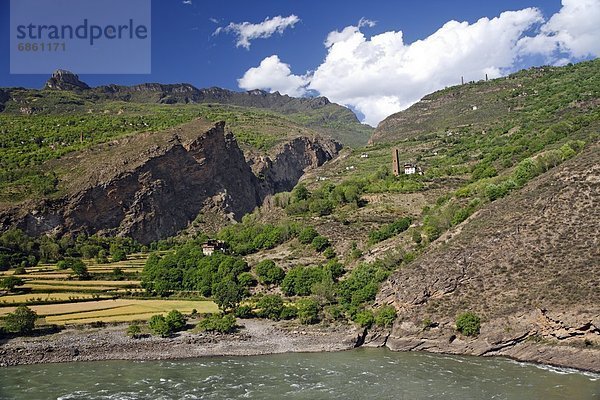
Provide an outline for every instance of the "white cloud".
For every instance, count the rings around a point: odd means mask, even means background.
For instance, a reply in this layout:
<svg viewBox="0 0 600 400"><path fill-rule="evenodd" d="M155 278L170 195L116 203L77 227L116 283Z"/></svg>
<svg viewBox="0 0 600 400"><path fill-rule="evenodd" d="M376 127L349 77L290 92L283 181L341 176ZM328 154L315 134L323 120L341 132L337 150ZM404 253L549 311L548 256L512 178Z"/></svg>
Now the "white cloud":
<svg viewBox="0 0 600 400"><path fill-rule="evenodd" d="M523 33L534 24L543 21L539 9L529 8L520 11L506 12L493 19L483 18L472 24L465 22L450 21L427 38L406 45L401 31L388 31L367 39L358 26L345 27L341 32L336 31L329 34L325 43L328 53L324 61L314 72L309 87L334 101L353 106L365 115L365 122L374 125L387 116L409 106L429 92L460 82L461 75L467 80L484 78L486 73L491 78L501 75L502 71L511 67L516 59L516 46Z"/></svg>
<svg viewBox="0 0 600 400"><path fill-rule="evenodd" d="M182 3L186 5L192 5L192 0L183 0Z"/></svg>
<svg viewBox="0 0 600 400"><path fill-rule="evenodd" d="M535 8L504 12L492 19L482 18L473 23L450 21L428 37L405 44L402 31L390 31L367 37L360 28L374 26L374 22L363 18L354 26L349 26L329 33L324 42L327 52L325 59L310 75L298 76L291 73L289 65L282 63L276 55L263 60L259 67L251 68L238 82L242 88L264 88L294 95L315 91L335 102L350 106L365 115L364 122L375 125L387 116L408 107L427 94L444 87L459 84L462 76L467 81L498 77L514 71L526 62L527 57L543 54L552 65L561 65L590 56L600 56L600 0L562 0L562 9L546 21L539 10Z"/></svg>
<svg viewBox="0 0 600 400"><path fill-rule="evenodd" d="M520 42L523 54L539 53L545 55L551 63L558 64L564 63L564 58L559 55L565 53L574 58L579 59L589 56L600 56L600 0L562 0L562 7L560 11L552 16L540 29L540 33L534 37L524 37Z"/></svg>
<svg viewBox="0 0 600 400"><path fill-rule="evenodd" d="M236 47L243 47L249 50L252 40L259 38L269 38L275 33L282 34L287 27L294 28L292 27L301 20L295 15L291 15L287 17L277 16L273 18L266 18L262 23L254 24L249 22L235 23L231 23L225 27L220 27L212 34L217 35L223 32L228 33L232 33L237 36Z"/></svg>
<svg viewBox="0 0 600 400"><path fill-rule="evenodd" d="M292 74L289 65L282 62L277 55L273 55L262 60L258 67L250 68L238 82L239 87L246 90L259 89L267 90L272 92L279 91L280 93L298 97L306 94L306 87L309 79L305 76L300 76Z"/></svg>

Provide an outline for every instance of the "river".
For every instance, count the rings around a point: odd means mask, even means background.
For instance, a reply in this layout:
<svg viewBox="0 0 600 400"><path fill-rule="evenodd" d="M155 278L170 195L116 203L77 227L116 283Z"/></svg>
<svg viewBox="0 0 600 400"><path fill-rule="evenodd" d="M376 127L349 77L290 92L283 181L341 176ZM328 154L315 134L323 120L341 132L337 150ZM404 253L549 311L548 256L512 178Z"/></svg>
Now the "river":
<svg viewBox="0 0 600 400"><path fill-rule="evenodd" d="M435 355L431 354L394 352L384 349L357 349L351 351L332 353L298 353L245 357L220 357L175 361L115 361L35 365L0 368L0 399L30 400L35 399L120 399L236 399L240 398L263 399L411 399L541 399L545 400L566 399L573 400L600 399L600 375L514 362L506 359Z"/></svg>

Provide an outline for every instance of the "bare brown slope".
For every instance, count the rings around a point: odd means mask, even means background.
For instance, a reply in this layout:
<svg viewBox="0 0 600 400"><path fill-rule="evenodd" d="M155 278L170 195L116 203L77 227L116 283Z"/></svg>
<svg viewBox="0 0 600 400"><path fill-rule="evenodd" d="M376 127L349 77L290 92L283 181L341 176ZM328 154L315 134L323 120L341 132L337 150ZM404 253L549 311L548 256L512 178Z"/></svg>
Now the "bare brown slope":
<svg viewBox="0 0 600 400"><path fill-rule="evenodd" d="M491 204L467 221L427 254L393 275L383 286L377 302L394 304L400 317L388 342L391 347L402 349L423 349L437 351L493 355L502 354L519 358L600 370L600 206L600 145L596 144L574 159L534 180L519 192ZM453 326L456 315L465 311L473 311L482 317L481 333L477 339L453 338L456 333ZM426 319L432 321L436 328L423 331L423 323Z"/></svg>

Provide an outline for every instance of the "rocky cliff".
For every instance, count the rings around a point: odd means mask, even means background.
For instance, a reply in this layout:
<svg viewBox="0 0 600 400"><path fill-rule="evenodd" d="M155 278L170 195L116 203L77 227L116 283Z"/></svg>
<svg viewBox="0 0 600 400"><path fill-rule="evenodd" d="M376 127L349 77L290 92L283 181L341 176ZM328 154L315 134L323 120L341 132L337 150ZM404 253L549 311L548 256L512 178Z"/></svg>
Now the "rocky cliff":
<svg viewBox="0 0 600 400"><path fill-rule="evenodd" d="M439 244L419 259L391 276L378 295L378 302L392 304L398 309L399 317L386 344L394 349L421 350L482 355L506 355L516 358L600 370L600 237L598 233L600 214L597 205L600 201L600 145L595 145L574 159L536 179L517 193L491 204L442 237ZM471 311L482 317L481 332L476 338L468 338L458 334L454 327L455 317L464 311Z"/></svg>
<svg viewBox="0 0 600 400"><path fill-rule="evenodd" d="M110 144L104 149L95 149L72 156L63 162L76 172L65 186L70 194L58 200L47 200L40 204L4 211L0 216L3 229L16 225L33 236L48 233L58 234L83 232L110 235L128 235L143 243L171 236L188 226L203 209L217 212L232 220L237 220L261 204L265 197L282 190L290 190L307 169L321 165L336 155L341 145L327 139L302 137L280 147L271 156L263 157L259 168L260 178L254 174L231 132L226 132L224 123L219 123L205 133L194 131L195 125L191 124L179 131L175 130L158 140L150 134L140 137ZM99 161L108 157L110 162Z"/></svg>

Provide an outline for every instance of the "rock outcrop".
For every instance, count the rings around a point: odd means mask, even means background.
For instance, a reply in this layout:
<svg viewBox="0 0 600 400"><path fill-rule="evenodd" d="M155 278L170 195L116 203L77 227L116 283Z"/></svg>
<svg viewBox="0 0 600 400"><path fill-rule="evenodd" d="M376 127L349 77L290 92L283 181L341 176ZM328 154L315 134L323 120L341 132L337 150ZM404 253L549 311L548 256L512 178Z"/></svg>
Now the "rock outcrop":
<svg viewBox="0 0 600 400"><path fill-rule="evenodd" d="M259 170L261 175L257 177L247 162L232 133L225 131L225 125L222 121L208 131L184 142L176 135L147 153L141 148L137 150L141 155L138 160L120 160L125 166L117 169L111 162L104 166L96 164L90 168L99 168L94 173L96 182L86 177L83 185L67 197L57 200L46 200L43 204L32 207L23 207L3 213L0 217L2 228L17 226L32 235L51 233L57 234L98 233L106 235L128 235L144 244L173 235L185 228L204 210L216 212L231 220L240 220L243 215L250 212L268 196L279 191L292 189L306 169L321 165L336 155L340 147L338 143L327 139L302 137L280 147L273 156L264 158ZM136 141L122 145L135 149ZM116 153L115 144L108 151Z"/></svg>
<svg viewBox="0 0 600 400"><path fill-rule="evenodd" d="M77 75L69 71L59 69L54 72L51 77L46 83L44 89L68 90L86 90L91 88L87 84L81 81Z"/></svg>
<svg viewBox="0 0 600 400"><path fill-rule="evenodd" d="M421 350L488 355L505 355L520 359L527 359L570 366L568 359L581 358L584 362L570 364L600 371L600 237L598 233L600 214L597 205L600 201L600 146L596 144L580 155L532 181L518 192L491 204L439 239L440 243L416 261L393 274L383 286L377 298L378 304L394 304L400 316L386 344L392 348L402 350ZM482 317L481 332L476 338L464 337L456 331L454 324L456 315L470 310ZM531 357L532 353L540 352L540 357Z"/></svg>

